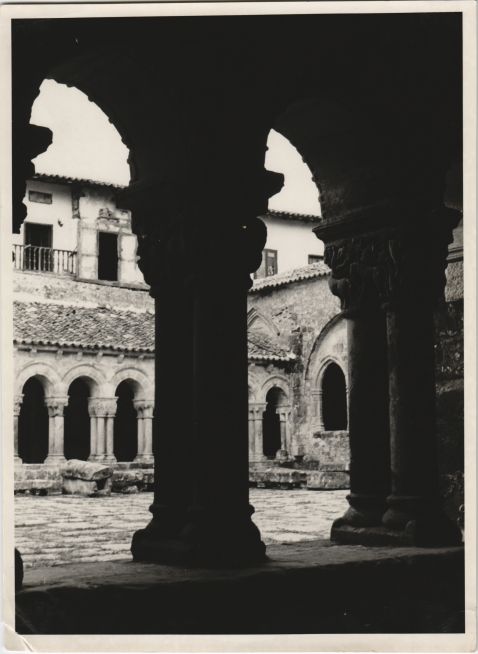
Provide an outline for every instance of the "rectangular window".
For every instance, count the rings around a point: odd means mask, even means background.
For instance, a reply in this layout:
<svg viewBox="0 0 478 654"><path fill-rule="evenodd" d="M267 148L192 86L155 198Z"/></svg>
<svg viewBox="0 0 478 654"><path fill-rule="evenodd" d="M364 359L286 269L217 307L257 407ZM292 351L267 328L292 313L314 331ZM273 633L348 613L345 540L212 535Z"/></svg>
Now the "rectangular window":
<svg viewBox="0 0 478 654"><path fill-rule="evenodd" d="M278 254L277 250L264 249L262 255L262 261L259 269L255 272L254 277L257 278L261 278L266 277L277 274L278 270L277 263L278 258Z"/></svg>
<svg viewBox="0 0 478 654"><path fill-rule="evenodd" d="M308 264L312 264L323 261L323 255L308 255Z"/></svg>
<svg viewBox="0 0 478 654"><path fill-rule="evenodd" d="M23 262L23 269L47 272L51 272L53 268L52 235L52 226L48 225L31 223L26 222L24 229L24 245L25 243Z"/></svg>
<svg viewBox="0 0 478 654"><path fill-rule="evenodd" d="M52 194L38 191L29 191L28 196L29 201L32 202L48 204L52 204Z"/></svg>
<svg viewBox="0 0 478 654"><path fill-rule="evenodd" d="M108 281L118 281L118 235L104 232L98 232L98 279Z"/></svg>

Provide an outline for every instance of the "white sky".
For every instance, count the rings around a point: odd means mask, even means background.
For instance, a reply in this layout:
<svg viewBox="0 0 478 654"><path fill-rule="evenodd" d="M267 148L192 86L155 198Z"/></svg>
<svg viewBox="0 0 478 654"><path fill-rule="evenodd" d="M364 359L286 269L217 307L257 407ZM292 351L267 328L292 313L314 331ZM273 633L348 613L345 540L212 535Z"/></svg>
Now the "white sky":
<svg viewBox="0 0 478 654"><path fill-rule="evenodd" d="M80 91L46 79L33 106L31 123L48 127L53 131L53 141L49 149L34 160L36 171L112 182L125 185L129 183L128 150L122 142L116 129L108 120L105 114ZM285 174L285 184L280 193L270 199L268 208L278 210L319 215L320 211L317 188L311 178L311 172L295 149L284 137L272 130L269 136L266 158L266 168Z"/></svg>

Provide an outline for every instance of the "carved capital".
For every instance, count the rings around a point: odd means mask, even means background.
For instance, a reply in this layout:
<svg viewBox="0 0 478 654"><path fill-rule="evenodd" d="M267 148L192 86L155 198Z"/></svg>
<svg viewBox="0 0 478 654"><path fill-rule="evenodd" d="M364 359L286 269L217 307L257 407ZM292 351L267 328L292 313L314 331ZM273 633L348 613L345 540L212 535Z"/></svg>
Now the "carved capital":
<svg viewBox="0 0 478 654"><path fill-rule="evenodd" d="M117 405L117 398L91 398L88 402L89 413L90 417L113 417L116 415Z"/></svg>
<svg viewBox="0 0 478 654"><path fill-rule="evenodd" d="M241 285L246 289L251 286L250 274L260 265L262 252L267 236L265 225L256 217L266 211L268 197L280 190L283 182L283 175L263 170L253 179L231 180L226 171L211 172L209 183L205 182L203 176L197 179L177 182L158 180L136 183L118 194L118 205L132 210L132 228L138 239L138 265L151 289L151 295L157 297L159 286L163 285L180 290L201 287L212 282Z"/></svg>
<svg viewBox="0 0 478 654"><path fill-rule="evenodd" d="M340 298L342 309L348 316L357 311L375 309L400 303L420 302L433 303L442 295L446 282L445 273L448 245L452 239L452 230L459 217L456 212L442 208L419 223L408 222L365 233L349 235L326 244L324 261L332 269L329 283L332 293Z"/></svg>
<svg viewBox="0 0 478 654"><path fill-rule="evenodd" d="M63 416L65 407L68 403L68 397L46 397L45 400L45 404L48 410L49 417Z"/></svg>
<svg viewBox="0 0 478 654"><path fill-rule="evenodd" d="M262 415L263 413L266 409L266 403L250 403L249 406L249 411L252 417L256 420L262 420Z"/></svg>
<svg viewBox="0 0 478 654"><path fill-rule="evenodd" d="M150 400L135 400L133 403L136 409L138 417L145 418L152 418L154 409L154 402Z"/></svg>
<svg viewBox="0 0 478 654"><path fill-rule="evenodd" d="M14 416L18 416L20 413L21 407L23 400L23 394L19 394L19 395L14 396L14 404L13 408Z"/></svg>

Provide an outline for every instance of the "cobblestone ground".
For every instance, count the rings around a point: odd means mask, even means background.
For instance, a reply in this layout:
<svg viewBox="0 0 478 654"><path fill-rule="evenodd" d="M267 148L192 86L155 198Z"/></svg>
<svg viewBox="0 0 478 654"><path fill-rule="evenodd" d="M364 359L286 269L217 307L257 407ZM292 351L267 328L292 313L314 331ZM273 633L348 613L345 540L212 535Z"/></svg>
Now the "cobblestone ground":
<svg viewBox="0 0 478 654"><path fill-rule="evenodd" d="M74 562L89 562L129 558L131 539L134 531L145 526L151 517L148 510L153 498L153 493L141 493L134 495L115 495L101 498L84 498L68 496L15 496L15 543L22 555L25 567L34 567L42 565L54 566ZM254 520L260 529L265 543L281 543L329 537L331 522L345 510L347 491L317 491L297 490L287 491L260 489L251 489L251 502L255 507Z"/></svg>

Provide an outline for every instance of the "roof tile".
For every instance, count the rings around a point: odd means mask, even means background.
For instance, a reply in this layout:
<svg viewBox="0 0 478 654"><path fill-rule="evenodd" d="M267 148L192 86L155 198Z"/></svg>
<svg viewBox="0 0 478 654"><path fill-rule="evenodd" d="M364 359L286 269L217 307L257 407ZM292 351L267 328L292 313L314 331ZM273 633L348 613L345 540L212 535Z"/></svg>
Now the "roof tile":
<svg viewBox="0 0 478 654"><path fill-rule="evenodd" d="M306 266L263 278L254 280L252 288L248 291L251 293L259 292L264 289L279 287L287 285L296 282L328 275L331 269L322 261L320 261Z"/></svg>

